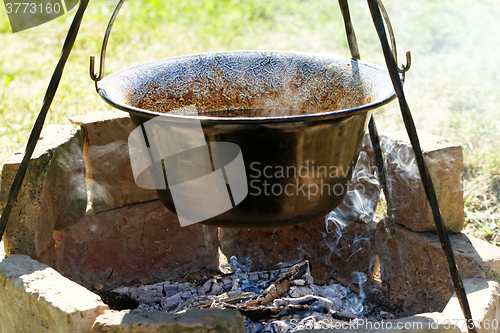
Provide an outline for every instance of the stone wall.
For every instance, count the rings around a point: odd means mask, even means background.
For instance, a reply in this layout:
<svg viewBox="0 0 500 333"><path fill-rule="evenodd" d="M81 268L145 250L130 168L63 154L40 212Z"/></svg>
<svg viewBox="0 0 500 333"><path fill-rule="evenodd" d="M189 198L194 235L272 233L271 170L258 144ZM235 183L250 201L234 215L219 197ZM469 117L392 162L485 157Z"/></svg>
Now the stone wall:
<svg viewBox="0 0 500 333"><path fill-rule="evenodd" d="M126 205L158 199L157 193L153 190L140 188L134 181L128 150L128 137L135 127L127 113L119 111L100 111L70 118L70 122L75 125L81 126L84 135L83 152L83 157L86 166L87 182L89 189L89 200L95 213L106 211Z"/></svg>
<svg viewBox="0 0 500 333"><path fill-rule="evenodd" d="M12 255L7 259L0 260L0 333L21 332L58 332L62 333L119 332L137 333L142 332L212 332L245 333L244 318L235 310L207 310L195 309L179 314L173 314L131 311L130 310L110 311L97 295L64 277L49 267L23 255ZM342 331L355 332L398 332L409 331L417 333L432 332L468 332L458 301L455 296L450 299L443 311L420 314L396 320L384 320L386 329L380 330L381 321L369 324L361 320L351 328ZM473 317L479 328L478 333L495 332L500 315L500 288L498 283L484 278L464 279L464 285L472 310ZM485 250L489 251L487 261L491 263L493 249L479 250L477 259L481 260L481 252ZM495 247L497 260L492 264L497 267L500 261L499 249ZM335 330L309 330L308 333L333 332ZM406 323L412 330L402 330L399 326ZM459 249L460 252L471 250Z"/></svg>
<svg viewBox="0 0 500 333"><path fill-rule="evenodd" d="M51 268L24 255L11 255L8 259L0 260L0 333L25 332L71 332L80 333L89 332L98 316L102 315L105 310L109 310L108 306L101 301L100 297L79 285L65 278Z"/></svg>

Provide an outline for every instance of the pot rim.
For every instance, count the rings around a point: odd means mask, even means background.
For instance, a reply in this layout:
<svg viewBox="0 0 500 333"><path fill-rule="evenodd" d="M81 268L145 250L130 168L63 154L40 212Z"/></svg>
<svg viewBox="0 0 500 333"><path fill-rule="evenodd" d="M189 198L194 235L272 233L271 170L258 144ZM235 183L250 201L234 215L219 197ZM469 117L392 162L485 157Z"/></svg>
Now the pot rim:
<svg viewBox="0 0 500 333"><path fill-rule="evenodd" d="M221 117L199 116L176 115L143 109L113 100L106 92L104 88L99 86L101 82L105 85L108 78L132 69L170 60L183 59L204 55L208 55L226 53L231 53L235 54L244 53L294 54L307 56L333 58L341 60L348 60L353 61L386 73L389 78L387 69L375 64L355 59L328 54L314 53L306 52L263 50L243 50L241 51L226 51L208 52L170 57L147 62L119 70L109 75L101 81L96 82L96 89L102 99L112 106L120 110L128 112L137 116L152 118L160 116L165 117L172 121L182 122L197 119L202 123L223 124L260 124L311 121L317 121L329 119L345 117L369 111L380 107L387 104L397 97L393 89L392 93L373 102L357 107L332 111L300 115L261 117Z"/></svg>

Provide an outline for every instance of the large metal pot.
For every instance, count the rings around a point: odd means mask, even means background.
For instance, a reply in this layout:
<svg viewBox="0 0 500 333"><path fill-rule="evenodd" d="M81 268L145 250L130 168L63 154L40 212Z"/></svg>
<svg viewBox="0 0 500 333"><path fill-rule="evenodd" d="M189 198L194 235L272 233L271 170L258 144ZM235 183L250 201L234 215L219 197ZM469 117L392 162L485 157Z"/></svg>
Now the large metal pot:
<svg viewBox="0 0 500 333"><path fill-rule="evenodd" d="M362 139L372 110L390 101L395 97L392 84L386 69L366 62L328 55L291 52L259 51L232 51L182 56L155 61L128 68L112 74L97 83L98 92L105 101L117 108L129 112L134 122L146 137L144 149L146 163L155 179L151 187L156 187L161 201L172 211L182 210L184 216L194 209L213 211L210 217L197 215L180 223L187 224L198 222L225 227L270 227L300 223L324 215L336 207L343 199L357 159ZM190 189L181 199L172 193L172 186L212 173L221 168L232 204L225 208L216 207L221 201L216 197L226 190L207 187L202 190ZM173 158L171 152L155 158L149 149L161 149L172 140L176 142L173 151L178 153ZM199 131L199 126L192 123L201 125L206 148L185 143ZM222 156L216 157L217 143L230 143ZM222 167L233 161L241 164L237 173ZM187 144L183 149L176 146Z"/></svg>

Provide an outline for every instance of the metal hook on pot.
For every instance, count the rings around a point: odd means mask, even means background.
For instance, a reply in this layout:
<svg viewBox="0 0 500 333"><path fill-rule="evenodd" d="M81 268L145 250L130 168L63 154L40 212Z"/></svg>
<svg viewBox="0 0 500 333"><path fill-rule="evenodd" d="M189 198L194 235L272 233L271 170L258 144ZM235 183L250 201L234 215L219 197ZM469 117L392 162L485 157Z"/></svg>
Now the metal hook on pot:
<svg viewBox="0 0 500 333"><path fill-rule="evenodd" d="M96 83L102 79L104 75L105 58L106 50L111 30L118 13L122 6L125 0L120 0L117 5L113 13L109 22L105 33L101 50L100 61L99 73L96 75L95 68L95 56L90 56L90 76L92 80ZM397 65L397 48L393 30L388 14L381 0L376 0L381 12L387 26L389 34L394 58ZM405 77L405 73L410 69L411 65L411 52L407 50L406 55L406 64L403 64L401 68L398 67L398 72L402 74L402 80L404 83ZM342 8L342 2L341 5Z"/></svg>
<svg viewBox="0 0 500 333"><path fill-rule="evenodd" d="M104 74L105 58L106 50L108 42L112 27L120 9L122 6L125 0L120 0L115 9L109 22L105 33L101 50L100 61L99 72L100 73L96 74L95 69L95 56L90 56L90 76L92 80L96 83L96 89L97 87L97 82L103 78Z"/></svg>
<svg viewBox="0 0 500 333"><path fill-rule="evenodd" d="M392 51L396 64L398 64L397 55L397 48L394 34L390 20L387 12L381 0L376 0L381 12L388 30L391 44ZM405 82L405 73L410 69L411 65L411 52L407 50L406 55L406 64L403 64L401 68L398 67L398 71L402 76L402 81Z"/></svg>

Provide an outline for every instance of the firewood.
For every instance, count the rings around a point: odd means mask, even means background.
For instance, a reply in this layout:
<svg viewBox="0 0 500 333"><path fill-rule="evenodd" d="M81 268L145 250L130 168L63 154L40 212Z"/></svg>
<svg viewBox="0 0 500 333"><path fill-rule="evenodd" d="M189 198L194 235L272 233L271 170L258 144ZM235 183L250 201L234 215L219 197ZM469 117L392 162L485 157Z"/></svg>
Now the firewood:
<svg viewBox="0 0 500 333"><path fill-rule="evenodd" d="M216 296L227 293L226 297L230 297L239 295L243 293L238 287L243 282L250 284L255 284L258 282L270 283L289 271L288 267L282 269L263 272L233 273L221 275L209 278L205 278L195 285L178 292L175 294L168 297L164 297L161 301L162 308L168 312L181 310L182 305L192 297L209 296ZM199 298L196 300L200 300L203 298Z"/></svg>
<svg viewBox="0 0 500 333"><path fill-rule="evenodd" d="M304 260L292 266L286 273L281 276L259 295L257 299L248 301L247 304L248 306L261 305L266 305L272 302L276 299L282 297L288 293L290 289L294 284L293 280L299 279L310 272L310 268L308 260Z"/></svg>
<svg viewBox="0 0 500 333"><path fill-rule="evenodd" d="M335 312L331 312L331 314L332 318L345 322L349 322L353 320L356 320L356 318L348 314L343 313L338 311L333 311Z"/></svg>
<svg viewBox="0 0 500 333"><path fill-rule="evenodd" d="M226 298L220 298L220 300L222 303L231 304L235 304L240 303L246 301L250 298L256 297L257 296L255 293L251 292L246 292L248 293L239 294L241 295L230 296Z"/></svg>
<svg viewBox="0 0 500 333"><path fill-rule="evenodd" d="M256 306L242 305L236 306L228 306L228 308L232 308L237 310L243 315L253 321L259 321L272 319L279 318L285 316L290 316L296 313L303 312L312 311L312 310L310 305L293 305L277 307L268 307L260 305Z"/></svg>
<svg viewBox="0 0 500 333"><path fill-rule="evenodd" d="M323 308L329 310L331 309L336 310L337 308L335 304L331 301L321 296L308 295L303 297L293 298L282 298L274 300L273 306L279 307L286 306L307 305L311 305L314 303L316 307Z"/></svg>

